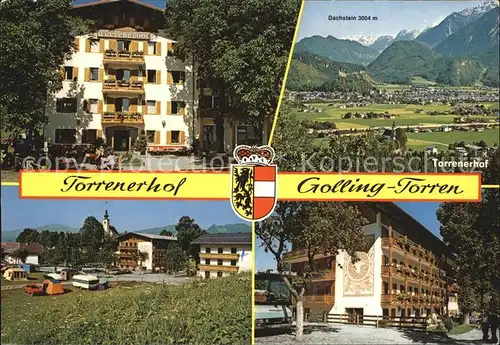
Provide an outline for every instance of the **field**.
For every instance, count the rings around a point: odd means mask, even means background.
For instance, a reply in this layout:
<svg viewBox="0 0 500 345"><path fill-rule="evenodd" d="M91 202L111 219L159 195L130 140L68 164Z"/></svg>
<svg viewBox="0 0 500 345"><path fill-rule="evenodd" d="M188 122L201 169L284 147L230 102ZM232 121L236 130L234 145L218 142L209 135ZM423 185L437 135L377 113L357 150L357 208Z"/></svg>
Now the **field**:
<svg viewBox="0 0 500 345"><path fill-rule="evenodd" d="M76 290L57 297L48 296L31 297L23 293L21 289L2 291L2 343L19 344L188 344L249 344L251 340L251 275L245 274L205 281L194 282L176 286L171 285L118 283L111 286L110 290L100 291L84 291Z"/></svg>
<svg viewBox="0 0 500 345"><path fill-rule="evenodd" d="M457 142L463 141L467 144L474 142L485 141L488 146L492 146L496 143L499 144L499 131L498 127L493 129L489 129L482 132L470 131L465 132L461 131L457 131L445 133L441 132L423 133L407 133L408 141L408 148L419 149L424 149L429 146L436 145L440 149L446 149L448 145Z"/></svg>
<svg viewBox="0 0 500 345"><path fill-rule="evenodd" d="M322 113L299 112L297 108L292 111L292 115L299 120L305 120L327 122L334 122L338 129L379 127L391 127L394 121L397 126L405 126L435 124L452 124L456 116L452 115L430 115L422 113L417 113L417 109L421 109L425 112L437 111L442 112L451 110L451 106L447 106L442 104L428 105L423 106L419 105L414 105L398 104L394 105L386 104L375 104L365 107L354 107L345 109L330 107L326 104L323 103L319 104L310 104L318 109L322 109ZM348 119L341 119L342 115L348 112L355 113L355 112L364 113L371 112L382 113L386 111L396 116L392 119L358 119L354 118ZM480 118L491 120L495 120L496 116L485 116ZM494 103L483 103L489 107L499 107Z"/></svg>

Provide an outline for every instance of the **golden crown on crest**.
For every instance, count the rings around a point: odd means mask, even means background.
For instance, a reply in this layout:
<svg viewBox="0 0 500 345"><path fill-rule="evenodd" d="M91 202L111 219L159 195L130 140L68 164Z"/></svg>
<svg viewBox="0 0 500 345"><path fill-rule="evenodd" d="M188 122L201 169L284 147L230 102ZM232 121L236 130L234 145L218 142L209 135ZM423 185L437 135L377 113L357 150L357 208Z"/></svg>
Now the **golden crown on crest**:
<svg viewBox="0 0 500 345"><path fill-rule="evenodd" d="M238 145L234 150L233 155L236 160L238 164L249 165L271 165L275 157L274 151L271 147L266 145L257 147L258 146Z"/></svg>

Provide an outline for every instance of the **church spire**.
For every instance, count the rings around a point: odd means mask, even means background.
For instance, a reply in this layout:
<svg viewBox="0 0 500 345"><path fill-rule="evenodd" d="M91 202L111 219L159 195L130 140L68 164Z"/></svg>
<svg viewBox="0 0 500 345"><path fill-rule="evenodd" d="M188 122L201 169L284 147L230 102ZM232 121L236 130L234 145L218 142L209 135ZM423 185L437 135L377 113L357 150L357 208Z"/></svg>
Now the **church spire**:
<svg viewBox="0 0 500 345"><path fill-rule="evenodd" d="M107 209L105 210L104 219L108 220L109 219L109 215Z"/></svg>

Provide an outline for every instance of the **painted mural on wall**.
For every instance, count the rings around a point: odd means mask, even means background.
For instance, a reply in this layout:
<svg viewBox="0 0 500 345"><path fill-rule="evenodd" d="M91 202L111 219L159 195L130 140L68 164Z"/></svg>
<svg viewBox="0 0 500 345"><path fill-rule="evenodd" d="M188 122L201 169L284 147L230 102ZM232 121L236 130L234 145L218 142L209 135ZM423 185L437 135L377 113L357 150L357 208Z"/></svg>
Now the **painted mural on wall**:
<svg viewBox="0 0 500 345"><path fill-rule="evenodd" d="M372 247L368 253L362 252L358 252L359 261L352 263L349 255L344 255L344 277L343 292L344 296L374 296L374 248Z"/></svg>

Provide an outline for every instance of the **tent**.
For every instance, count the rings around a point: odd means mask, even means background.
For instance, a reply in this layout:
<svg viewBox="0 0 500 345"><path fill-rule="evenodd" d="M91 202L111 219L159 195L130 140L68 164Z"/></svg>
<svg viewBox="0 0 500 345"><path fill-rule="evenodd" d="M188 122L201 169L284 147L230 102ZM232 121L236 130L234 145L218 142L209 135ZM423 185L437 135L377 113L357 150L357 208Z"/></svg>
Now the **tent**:
<svg viewBox="0 0 500 345"><path fill-rule="evenodd" d="M3 275L5 279L10 281L23 280L28 280L28 275L26 271L20 268L8 268L4 273L4 275Z"/></svg>
<svg viewBox="0 0 500 345"><path fill-rule="evenodd" d="M51 279L47 279L43 281L43 291L48 295L52 295L63 294L64 290L61 282L57 280Z"/></svg>

